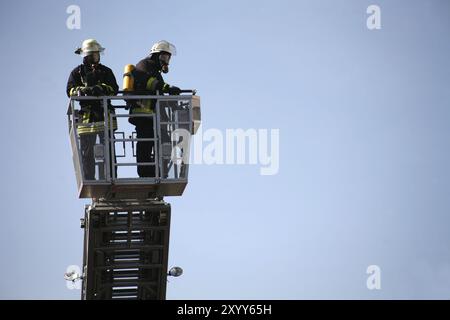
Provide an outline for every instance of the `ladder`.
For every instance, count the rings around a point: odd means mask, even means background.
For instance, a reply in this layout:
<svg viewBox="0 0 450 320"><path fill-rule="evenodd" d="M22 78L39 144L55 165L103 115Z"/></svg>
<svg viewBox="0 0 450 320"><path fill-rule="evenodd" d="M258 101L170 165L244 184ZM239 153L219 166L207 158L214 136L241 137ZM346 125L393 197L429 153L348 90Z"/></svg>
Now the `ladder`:
<svg viewBox="0 0 450 320"><path fill-rule="evenodd" d="M165 299L166 291L171 208L169 203L157 199L153 200L95 200L92 205L87 205L85 209L85 217L82 221L81 226L84 230L84 247L83 266L82 299L87 300L103 299L161 300Z"/></svg>

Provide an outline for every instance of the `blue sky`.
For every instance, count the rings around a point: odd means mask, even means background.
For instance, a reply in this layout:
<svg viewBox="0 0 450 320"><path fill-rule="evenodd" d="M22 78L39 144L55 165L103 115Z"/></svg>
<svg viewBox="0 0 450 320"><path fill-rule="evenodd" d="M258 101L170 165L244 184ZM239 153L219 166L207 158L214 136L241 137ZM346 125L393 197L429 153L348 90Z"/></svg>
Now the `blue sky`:
<svg viewBox="0 0 450 320"><path fill-rule="evenodd" d="M450 204L449 191L450 135L450 64L449 59L450 3L444 0L424 1L330 1L282 1L32 1L1 1L0 20L2 50L0 86L3 96L0 129L3 145L0 169L3 231L0 235L0 299L79 299L80 291L67 289L63 276L67 266L82 263L82 231L78 225L88 199L77 199L65 113L68 105L65 90L68 74L81 60L72 50L84 39L94 37L107 49L101 61L113 69L120 85L124 64L139 62L157 39L167 39L178 47L165 81L186 88L196 88L202 99L203 129L280 129L280 168L277 175L261 176L257 165L192 165L188 187L183 197L167 199L173 206L169 265L182 265L185 275L168 283L168 299L311 299L450 298ZM373 3L381 7L381 30L366 29L366 8ZM377 264L381 269L381 290L366 289L366 267ZM81 30L68 30L66 8L73 3L81 7Z"/></svg>

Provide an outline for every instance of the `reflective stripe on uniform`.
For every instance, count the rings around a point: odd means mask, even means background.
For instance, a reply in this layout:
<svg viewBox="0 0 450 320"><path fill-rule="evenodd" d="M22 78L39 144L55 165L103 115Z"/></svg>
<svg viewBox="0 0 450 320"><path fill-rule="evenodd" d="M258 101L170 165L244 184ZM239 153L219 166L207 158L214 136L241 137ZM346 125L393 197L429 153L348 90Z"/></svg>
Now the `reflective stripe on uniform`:
<svg viewBox="0 0 450 320"><path fill-rule="evenodd" d="M69 91L70 96L74 96L77 95L78 90L83 87L78 86L76 87L74 87L70 89L70 93Z"/></svg>
<svg viewBox="0 0 450 320"><path fill-rule="evenodd" d="M169 91L170 85L166 83L165 83L163 87L163 92L167 93Z"/></svg>
<svg viewBox="0 0 450 320"><path fill-rule="evenodd" d="M147 90L156 91L156 86L159 81L156 77L150 77L147 82L146 87ZM164 83L162 90L164 92L168 92L170 85L166 83Z"/></svg>
<svg viewBox="0 0 450 320"><path fill-rule="evenodd" d="M156 89L156 85L158 81L156 78L157 77L150 77L147 82L146 87L147 90L150 90L155 91Z"/></svg>
<svg viewBox="0 0 450 320"><path fill-rule="evenodd" d="M98 121L100 122L96 122L83 124L78 125L77 130L80 135L84 134L104 132L105 127L103 121ZM118 126L117 125L117 121L115 118L113 121L113 130L117 130Z"/></svg>
<svg viewBox="0 0 450 320"><path fill-rule="evenodd" d="M137 113L151 114L155 112L153 111L155 102L154 99L148 99L146 100L141 100L140 103L140 107L136 107L132 108L130 114L139 114ZM159 80L155 77L150 77L147 82L146 87L147 90L156 91L156 86ZM165 83L163 87L163 92L167 92L170 86L166 83Z"/></svg>
<svg viewBox="0 0 450 320"><path fill-rule="evenodd" d="M138 103L139 107L133 107L130 112L130 114L135 114L139 113L150 114L154 113L154 99L148 99L144 100L139 100Z"/></svg>
<svg viewBox="0 0 450 320"><path fill-rule="evenodd" d="M82 119L82 123L78 125L77 129L79 134L94 133L103 132L105 128L104 123L104 121L90 122L90 111L88 111L83 114ZM113 118L113 130L118 130L117 119ZM108 116L110 116L110 114L108 111Z"/></svg>

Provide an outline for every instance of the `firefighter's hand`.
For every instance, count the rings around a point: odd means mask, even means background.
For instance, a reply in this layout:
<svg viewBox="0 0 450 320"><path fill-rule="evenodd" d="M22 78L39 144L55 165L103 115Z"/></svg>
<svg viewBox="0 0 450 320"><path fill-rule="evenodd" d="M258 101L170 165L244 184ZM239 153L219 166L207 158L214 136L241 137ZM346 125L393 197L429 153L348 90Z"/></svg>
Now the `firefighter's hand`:
<svg viewBox="0 0 450 320"><path fill-rule="evenodd" d="M78 96L84 96L89 95L87 91L88 91L87 88L88 87L82 87L77 90L78 92Z"/></svg>
<svg viewBox="0 0 450 320"><path fill-rule="evenodd" d="M94 95L93 88L92 86L86 86L79 90L82 92L82 95L87 96L92 96Z"/></svg>
<svg viewBox="0 0 450 320"><path fill-rule="evenodd" d="M100 96L104 94L103 88L99 85L98 85L91 87L92 89L91 88L92 95L96 96Z"/></svg>
<svg viewBox="0 0 450 320"><path fill-rule="evenodd" d="M181 89L175 86L170 86L168 92L171 95L179 95L181 93Z"/></svg>
<svg viewBox="0 0 450 320"><path fill-rule="evenodd" d="M103 89L98 85L94 86L89 86L81 88L80 91L83 94L81 95L90 96L99 96L103 95Z"/></svg>

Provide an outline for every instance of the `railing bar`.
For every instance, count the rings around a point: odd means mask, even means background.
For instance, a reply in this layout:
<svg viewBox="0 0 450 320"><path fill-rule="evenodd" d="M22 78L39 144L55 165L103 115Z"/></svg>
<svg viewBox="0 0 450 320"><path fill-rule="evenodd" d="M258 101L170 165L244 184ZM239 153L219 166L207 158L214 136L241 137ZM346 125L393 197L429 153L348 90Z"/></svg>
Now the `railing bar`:
<svg viewBox="0 0 450 320"><path fill-rule="evenodd" d="M146 165L156 165L156 162L143 162L141 163L115 163L114 166L136 166L143 165L141 166Z"/></svg>
<svg viewBox="0 0 450 320"><path fill-rule="evenodd" d="M129 138L117 139L113 138L115 139L111 139L111 141L115 141L120 142L125 141L123 142L130 141L157 141L157 138L135 138L137 139Z"/></svg>

